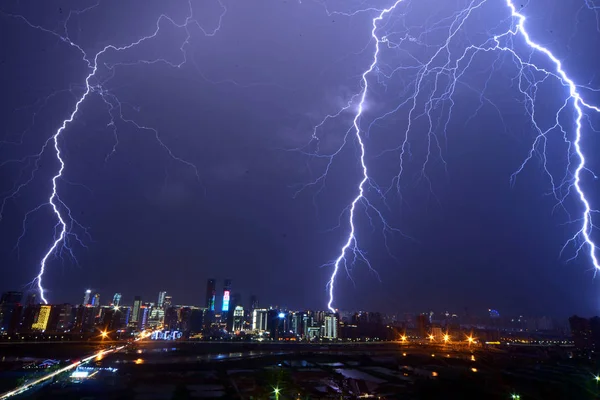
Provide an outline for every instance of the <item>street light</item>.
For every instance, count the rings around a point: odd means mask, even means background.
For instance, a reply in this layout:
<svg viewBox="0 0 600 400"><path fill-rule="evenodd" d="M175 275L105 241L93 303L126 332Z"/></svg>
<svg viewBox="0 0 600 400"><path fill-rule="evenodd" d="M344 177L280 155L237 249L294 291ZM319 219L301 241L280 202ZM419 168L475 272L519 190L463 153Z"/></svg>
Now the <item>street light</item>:
<svg viewBox="0 0 600 400"><path fill-rule="evenodd" d="M278 400L279 398L280 390L277 386L273 391L275 395L275 398Z"/></svg>
<svg viewBox="0 0 600 400"><path fill-rule="evenodd" d="M104 340L104 338L108 337L108 335L107 331L103 331L101 332L101 336Z"/></svg>
<svg viewBox="0 0 600 400"><path fill-rule="evenodd" d="M448 342L450 338L448 334L445 334L443 338L446 343Z"/></svg>

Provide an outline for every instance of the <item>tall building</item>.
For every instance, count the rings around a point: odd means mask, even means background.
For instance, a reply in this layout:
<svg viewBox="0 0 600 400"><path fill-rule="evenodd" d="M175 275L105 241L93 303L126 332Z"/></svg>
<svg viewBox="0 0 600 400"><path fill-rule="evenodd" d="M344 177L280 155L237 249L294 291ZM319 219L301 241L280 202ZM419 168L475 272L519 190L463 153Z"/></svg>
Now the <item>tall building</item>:
<svg viewBox="0 0 600 400"><path fill-rule="evenodd" d="M267 330L268 310L266 309L254 309L252 315L252 330L259 333Z"/></svg>
<svg viewBox="0 0 600 400"><path fill-rule="evenodd" d="M222 313L225 320L226 316L229 310L231 294L231 286L232 282L231 279L225 279L224 284L223 294L222 309Z"/></svg>
<svg viewBox="0 0 600 400"><path fill-rule="evenodd" d="M140 309L142 305L142 301L141 296L135 296L134 299L132 312L131 319L132 324L138 325L136 324L139 320L140 313Z"/></svg>
<svg viewBox="0 0 600 400"><path fill-rule="evenodd" d="M22 299L23 293L21 292L14 291L10 291L8 292L4 292L0 298L0 304L13 303L20 303Z"/></svg>
<svg viewBox="0 0 600 400"><path fill-rule="evenodd" d="M158 295L158 299L157 306L159 307L163 307L167 291L160 291Z"/></svg>
<svg viewBox="0 0 600 400"><path fill-rule="evenodd" d="M97 293L93 296L91 304L94 307L100 307L100 295L101 294Z"/></svg>
<svg viewBox="0 0 600 400"><path fill-rule="evenodd" d="M0 331L11 333L16 331L19 325L23 308L20 303L22 299L22 292L4 292L0 298Z"/></svg>
<svg viewBox="0 0 600 400"><path fill-rule="evenodd" d="M165 296L163 304L164 308L166 309L172 306L172 296L167 296L169 295Z"/></svg>
<svg viewBox="0 0 600 400"><path fill-rule="evenodd" d="M45 331L47 328L51 312L52 306L48 305L43 305L39 307L39 312L37 316L36 320L32 325L33 330Z"/></svg>
<svg viewBox="0 0 600 400"><path fill-rule="evenodd" d="M243 307L238 305L239 306L236 306L233 312L233 322L232 329L234 332L238 332L243 330L244 320L244 311Z"/></svg>
<svg viewBox="0 0 600 400"><path fill-rule="evenodd" d="M336 316L337 315L327 315L324 319L324 333L323 337L325 338L332 339L337 339L338 337L338 320Z"/></svg>
<svg viewBox="0 0 600 400"><path fill-rule="evenodd" d="M37 299L37 295L34 291L27 296L26 305L27 306L33 306L38 304Z"/></svg>
<svg viewBox="0 0 600 400"><path fill-rule="evenodd" d="M120 303L122 295L120 294L122 293L115 293L113 297L113 306L118 307Z"/></svg>
<svg viewBox="0 0 600 400"><path fill-rule="evenodd" d="M83 301L82 305L83 303L84 306L89 304L90 303L91 291L92 290L88 289L85 292Z"/></svg>
<svg viewBox="0 0 600 400"><path fill-rule="evenodd" d="M251 295L250 298L250 304L251 310L257 309L259 307L259 303L258 299L256 295Z"/></svg>
<svg viewBox="0 0 600 400"><path fill-rule="evenodd" d="M210 311L214 312L215 310L216 288L216 283L215 279L208 279L207 283L206 296L206 307L208 311Z"/></svg>

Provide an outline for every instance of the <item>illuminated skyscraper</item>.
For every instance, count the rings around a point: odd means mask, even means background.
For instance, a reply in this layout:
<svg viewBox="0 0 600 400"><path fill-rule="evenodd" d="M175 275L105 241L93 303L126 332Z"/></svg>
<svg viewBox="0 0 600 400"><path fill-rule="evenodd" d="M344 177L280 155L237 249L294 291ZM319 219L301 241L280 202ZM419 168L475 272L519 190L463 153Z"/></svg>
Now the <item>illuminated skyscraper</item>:
<svg viewBox="0 0 600 400"><path fill-rule="evenodd" d="M252 330L258 333L263 332L267 330L268 310L266 309L254 309L252 315Z"/></svg>
<svg viewBox="0 0 600 400"><path fill-rule="evenodd" d="M40 306L36 321L32 325L32 329L42 331L46 330L50 316L52 306L48 305L44 305Z"/></svg>
<svg viewBox="0 0 600 400"><path fill-rule="evenodd" d="M244 311L243 307L238 305L239 306L236 306L233 312L233 325L232 329L234 332L238 332L243 330L244 326Z"/></svg>
<svg viewBox="0 0 600 400"><path fill-rule="evenodd" d="M338 337L338 321L336 315L327 315L324 319L324 337L330 339L337 339Z"/></svg>
<svg viewBox="0 0 600 400"><path fill-rule="evenodd" d="M231 279L225 279L224 284L223 295L222 310L224 317L228 313L229 309L231 293L231 286L232 282Z"/></svg>
<svg viewBox="0 0 600 400"><path fill-rule="evenodd" d="M215 310L216 288L216 281L213 279L208 279L207 283L206 296L206 307L208 311L214 312Z"/></svg>
<svg viewBox="0 0 600 400"><path fill-rule="evenodd" d="M172 296L165 296L163 305L165 309L171 307L172 303Z"/></svg>
<svg viewBox="0 0 600 400"><path fill-rule="evenodd" d="M131 318L131 322L134 326L138 323L140 314L140 309L142 305L142 301L141 296L136 296L134 297L133 308Z"/></svg>
<svg viewBox="0 0 600 400"><path fill-rule="evenodd" d="M83 302L83 304L84 306L89 304L90 303L91 291L92 290L88 289L85 292Z"/></svg>
<svg viewBox="0 0 600 400"><path fill-rule="evenodd" d="M97 293L93 296L91 304L94 307L100 307L100 295L101 294Z"/></svg>
<svg viewBox="0 0 600 400"><path fill-rule="evenodd" d="M159 291L157 306L159 307L163 307L165 298L166 296L167 291L161 291L160 293Z"/></svg>
<svg viewBox="0 0 600 400"><path fill-rule="evenodd" d="M120 303L121 297L121 293L115 293L113 297L113 306L118 307Z"/></svg>

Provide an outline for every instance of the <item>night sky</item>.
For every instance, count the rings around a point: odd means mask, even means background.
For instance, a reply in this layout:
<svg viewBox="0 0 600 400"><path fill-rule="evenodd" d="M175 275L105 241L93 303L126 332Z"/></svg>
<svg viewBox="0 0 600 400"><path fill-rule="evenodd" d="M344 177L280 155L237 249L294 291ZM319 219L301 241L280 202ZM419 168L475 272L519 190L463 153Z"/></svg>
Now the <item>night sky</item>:
<svg viewBox="0 0 600 400"><path fill-rule="evenodd" d="M324 173L328 159L308 155L313 128L328 114L334 114L361 90L360 77L372 60L374 43L371 39L373 12L329 16L327 10L351 12L365 2L331 1L324 4L307 0L223 1L227 10L215 35L222 9L216 0L191 2L198 25L188 24L188 33L162 18L158 36L124 52L104 52L92 84L96 86L58 141L67 167L57 187L61 199L82 226L72 226L86 247L68 239L77 263L66 250L50 258L44 282L50 302L80 302L86 288L100 292L104 302L120 291L127 304L137 295L154 302L159 290L167 290L175 303L203 305L207 278L233 280L233 292L240 292L246 306L250 295L256 294L263 305L326 309L326 284L332 268L321 266L336 258L348 232L348 216L342 213L356 193L360 175L357 143L352 137L333 162L325 180L300 190ZM371 213L372 225L361 206L356 219L358 241L378 275L359 262L338 277L335 306L343 310L418 311L483 312L491 307L503 314L566 316L575 313L586 315L599 313L599 282L586 255L567 262L574 254L573 246L560 253L563 244L577 231L581 207L571 196L558 208L540 158L536 154L511 187L510 177L527 156L535 136L522 96L514 85L518 70L509 58L491 54L478 55L456 89L452 116L445 133L436 128L447 172L434 143L424 176L421 172L427 149L427 118L416 119L410 132L410 156L406 155L399 195L394 185L383 200L371 189L368 197L397 231L387 235L387 252L378 215ZM190 12L187 1L102 2L82 13L74 13L96 3L76 1L5 1L0 8L0 136L0 191L5 197L32 178L15 196L6 200L0 227L0 290L25 290L38 271L40 260L51 244L56 220L48 205L30 214L23 225L24 214L47 201L58 164L51 144L37 160L34 156L73 111L89 72L80 52L57 37L67 35L91 57L108 44L126 45L153 33L161 13L181 24ZM533 39L554 51L576 83L600 88L600 33L595 12L585 7L585 1L531 0L523 10ZM382 51L380 68L371 75L361 129L406 100L416 72L409 69L385 78L396 67L414 65L432 51L406 39L401 49ZM405 33L426 43L439 44L450 24L442 19L457 12L468 1L407 1L388 19L379 33L398 38ZM403 142L410 106L372 125L365 142L371 177L385 192L400 169L399 151L392 151ZM502 0L489 0L460 32L455 51L506 26L509 12ZM321 153L332 153L342 144L356 108L351 108L319 129ZM550 81L537 92L538 123L548 128L564 99L565 89ZM553 132L547 146L547 166L556 177L564 174L567 152L561 132ZM598 115L584 119L584 144L589 169L600 172L599 140L589 124L600 128ZM586 172L583 184L593 205L600 204L599 182ZM120 101L122 116L103 101L99 88ZM571 110L560 117L572 136ZM600 95L584 90L586 100L599 104ZM426 98L419 96L416 114L422 113ZM519 42L514 45L526 59L529 54ZM384 7L391 2L373 1L372 6ZM181 67L151 61L161 58Z"/></svg>

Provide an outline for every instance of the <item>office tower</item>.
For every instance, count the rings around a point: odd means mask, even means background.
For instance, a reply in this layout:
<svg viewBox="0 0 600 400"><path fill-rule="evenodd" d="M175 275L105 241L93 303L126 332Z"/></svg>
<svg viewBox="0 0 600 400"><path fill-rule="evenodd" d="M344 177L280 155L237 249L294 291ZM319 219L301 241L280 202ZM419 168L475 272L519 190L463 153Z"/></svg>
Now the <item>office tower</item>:
<svg viewBox="0 0 600 400"><path fill-rule="evenodd" d="M215 310L216 287L216 281L213 279L208 279L207 283L206 296L206 307L208 311L210 311L214 312Z"/></svg>
<svg viewBox="0 0 600 400"><path fill-rule="evenodd" d="M138 320L139 322L140 309L142 305L142 301L141 296L136 296L134 297L133 308L131 318L132 325L133 324L137 324Z"/></svg>
<svg viewBox="0 0 600 400"><path fill-rule="evenodd" d="M268 310L264 309L254 309L252 315L252 330L258 333L263 332L267 330L267 326Z"/></svg>
<svg viewBox="0 0 600 400"><path fill-rule="evenodd" d="M39 312L37 316L36 320L32 325L32 330L46 331L49 320L52 306L48 305L43 305L39 307Z"/></svg>
<svg viewBox="0 0 600 400"><path fill-rule="evenodd" d="M222 311L225 317L229 310L231 291L231 283L232 283L231 279L225 279L224 284L223 294Z"/></svg>
<svg viewBox="0 0 600 400"><path fill-rule="evenodd" d="M120 294L122 293L115 293L113 297L113 306L118 307L120 303L122 295Z"/></svg>
<svg viewBox="0 0 600 400"><path fill-rule="evenodd" d="M250 304L251 310L253 310L259 308L259 303L258 299L256 295L251 295L250 298Z"/></svg>
<svg viewBox="0 0 600 400"><path fill-rule="evenodd" d="M244 311L243 307L238 305L239 306L236 306L233 312L233 320L232 329L234 332L238 332L243 330L244 326Z"/></svg>
<svg viewBox="0 0 600 400"><path fill-rule="evenodd" d="M172 296L165 296L163 305L165 309L166 309L172 306Z"/></svg>
<svg viewBox="0 0 600 400"><path fill-rule="evenodd" d="M333 315L327 315L325 318L324 323L325 321L324 328L324 337L330 339L337 339L338 337L338 320L336 316L336 315L331 314Z"/></svg>
<svg viewBox="0 0 600 400"><path fill-rule="evenodd" d="M88 289L85 291L84 298L83 303L82 303L84 306L89 304L90 302L91 291L92 290Z"/></svg>
<svg viewBox="0 0 600 400"><path fill-rule="evenodd" d="M100 307L100 295L101 294L97 293L93 296L91 305L94 307Z"/></svg>
<svg viewBox="0 0 600 400"><path fill-rule="evenodd" d="M167 292L165 291L160 291L158 295L158 299L157 306L159 307L163 307L165 298Z"/></svg>

